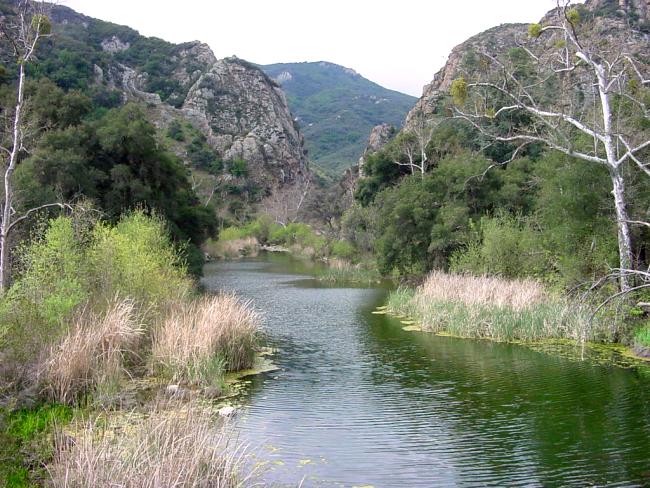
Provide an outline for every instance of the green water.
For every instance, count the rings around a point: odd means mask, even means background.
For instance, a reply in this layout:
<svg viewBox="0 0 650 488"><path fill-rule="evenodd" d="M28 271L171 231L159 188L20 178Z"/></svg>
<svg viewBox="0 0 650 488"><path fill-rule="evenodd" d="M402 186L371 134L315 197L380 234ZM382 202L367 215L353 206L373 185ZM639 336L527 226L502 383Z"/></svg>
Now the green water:
<svg viewBox="0 0 650 488"><path fill-rule="evenodd" d="M628 369L547 355L517 346L433 336L422 333L403 331L399 322L370 312L385 301L386 289L325 286L310 278L304 265L287 257L275 257L207 266L204 284L211 290L232 290L250 299L264 315L264 329L271 344L279 350L273 359L282 370L253 379L245 403L236 420L242 438L248 442L265 468L264 481L283 486L341 486L410 487L457 486L650 486L650 369Z"/></svg>

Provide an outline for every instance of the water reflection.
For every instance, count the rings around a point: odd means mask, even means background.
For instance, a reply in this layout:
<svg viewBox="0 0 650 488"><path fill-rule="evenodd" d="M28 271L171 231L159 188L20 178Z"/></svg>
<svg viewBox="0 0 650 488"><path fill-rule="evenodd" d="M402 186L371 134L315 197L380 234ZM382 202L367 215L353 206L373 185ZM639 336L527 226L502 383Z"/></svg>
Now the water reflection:
<svg viewBox="0 0 650 488"><path fill-rule="evenodd" d="M252 299L265 316L264 327L271 343L280 350L275 361L283 370L252 381L246 412L240 416L241 436L261 446L260 456L270 463L268 480L291 485L305 478L304 486L360 485L389 486L581 486L589 485L642 486L650 480L650 378L635 371L571 361L514 346L441 337L403 331L397 321L370 312L385 299L385 289L327 287L308 278L311 269L299 261L275 257L270 261L261 260L214 264L207 268L204 283L208 288L233 290Z"/></svg>

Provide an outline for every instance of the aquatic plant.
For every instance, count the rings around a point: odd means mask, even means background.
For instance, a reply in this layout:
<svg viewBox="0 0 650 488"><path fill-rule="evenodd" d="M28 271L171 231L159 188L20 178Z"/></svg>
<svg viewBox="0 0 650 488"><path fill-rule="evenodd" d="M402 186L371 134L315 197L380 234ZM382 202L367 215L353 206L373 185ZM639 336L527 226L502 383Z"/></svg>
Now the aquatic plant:
<svg viewBox="0 0 650 488"><path fill-rule="evenodd" d="M153 331L151 361L151 367L154 372L176 382L195 384L210 384L219 379L219 372L234 371L248 368L253 364L255 349L258 343L258 333L257 326L259 318L252 308L249 302L243 302L230 293L200 298L189 303L180 303L171 308L170 312Z"/></svg>
<svg viewBox="0 0 650 488"><path fill-rule="evenodd" d="M234 440L227 430L225 424L217 424L208 410L191 405L181 411L156 409L144 419L130 418L127 425L122 425L115 418L107 420L99 417L78 426L74 443L70 444L69 436L60 435L57 442L55 462L48 467L52 483L55 488L87 488L105 486L119 486L123 488L148 488L210 486L226 488L233 488L251 485L255 470L246 465L247 448ZM130 435L120 434L125 428Z"/></svg>
<svg viewBox="0 0 650 488"><path fill-rule="evenodd" d="M445 274L436 270L415 291L402 288L392 293L389 298L388 308L391 312L406 315L417 321L424 330L439 333L443 332L463 337L478 338L487 338L499 341L535 341L552 338L568 338L576 340L600 340L607 332L597 319L590 323L590 310L586 305L549 295L541 284L532 280L507 280L496 277Z"/></svg>

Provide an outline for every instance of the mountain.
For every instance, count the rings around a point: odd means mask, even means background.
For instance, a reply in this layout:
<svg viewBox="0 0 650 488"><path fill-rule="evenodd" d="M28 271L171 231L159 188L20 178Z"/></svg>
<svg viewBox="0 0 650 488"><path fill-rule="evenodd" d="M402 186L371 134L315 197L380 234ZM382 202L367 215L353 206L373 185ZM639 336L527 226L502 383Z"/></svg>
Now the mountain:
<svg viewBox="0 0 650 488"><path fill-rule="evenodd" d="M314 162L337 173L356 163L363 152L369 135L373 127L379 124L386 123L399 127L403 124L405 116L415 103L418 98L385 88L364 78L351 69L328 62L305 62L301 63L284 63L260 66L268 75L281 85L287 96L289 106L304 133L310 158Z"/></svg>
<svg viewBox="0 0 650 488"><path fill-rule="evenodd" d="M149 119L163 135L173 131L176 136L164 142L192 168L211 172L213 177L224 182L243 177L258 188L261 195L308 177L309 171L303 137L293 120L284 94L278 85L255 65L237 58L218 59L207 45L197 41L176 45L157 38L144 37L131 28L91 18L60 5L52 5L49 15L53 25L53 36L41 44L33 74L35 78L48 78L65 90L78 90L92 96L97 105L109 107L131 101L139 102L145 108ZM3 11L10 12L13 2L4 1ZM3 58L0 51L0 63L10 66Z"/></svg>
<svg viewBox="0 0 650 488"><path fill-rule="evenodd" d="M519 48L523 39L527 39L529 24L503 24L482 32L453 48L445 65L434 77L430 84L424 87L423 94L407 116L405 125L407 129L413 127L420 116L435 117L449 92L453 80L463 77L469 80L478 77L481 67L478 58L480 52L506 53L510 50ZM638 52L646 59L647 48L650 37L650 0L588 0L578 7L582 21L591 23L586 37L617 46L623 51ZM551 10L541 21L541 25L554 19L555 10Z"/></svg>

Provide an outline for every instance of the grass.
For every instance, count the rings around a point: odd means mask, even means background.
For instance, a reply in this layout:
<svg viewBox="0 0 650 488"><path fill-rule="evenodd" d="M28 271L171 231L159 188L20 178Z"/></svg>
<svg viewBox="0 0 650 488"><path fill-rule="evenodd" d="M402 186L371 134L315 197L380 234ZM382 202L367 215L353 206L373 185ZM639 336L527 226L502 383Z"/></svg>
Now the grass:
<svg viewBox="0 0 650 488"><path fill-rule="evenodd" d="M53 486L57 488L90 488L106 486L117 486L124 488L209 487L232 488L251 485L254 471L246 466L246 447L235 442L227 432L225 425L216 425L209 411L195 406L190 406L183 410L155 410L145 418L137 420L130 419L126 427L115 421L98 419L79 426L74 435L75 440L72 446L65 436L61 436L57 444L55 461L49 468Z"/></svg>
<svg viewBox="0 0 650 488"><path fill-rule="evenodd" d="M422 285L415 290L400 289L390 294L388 308L391 313L406 315L417 321L424 330L439 333L445 333L468 338L485 338L505 342L523 341L532 342L547 339L599 340L606 333L599 322L589 323L590 313L586 306L548 295L540 283L529 280L506 280L495 277L445 274L437 271L432 273Z"/></svg>
<svg viewBox="0 0 650 488"><path fill-rule="evenodd" d="M188 304L180 304L172 309L170 313L153 332L151 366L153 371L175 382L187 384L212 384L223 372L242 370L252 366L258 339L257 325L260 319L248 302L243 302L230 293L200 298Z"/></svg>
<svg viewBox="0 0 650 488"><path fill-rule="evenodd" d="M46 393L50 399L63 403L74 403L98 385L114 382L121 377L125 368L125 356L134 352L144 332L137 318L134 302L130 300L116 300L109 306L107 311L102 315L87 312L81 315L71 329L63 338L60 343L51 348L49 354L40 367L39 379L44 385Z"/></svg>
<svg viewBox="0 0 650 488"><path fill-rule="evenodd" d="M327 261L328 267L318 278L319 280L332 283L350 283L373 284L377 283L381 281L381 276L377 270L373 268L364 267L363 265L354 265L345 259L333 258Z"/></svg>
<svg viewBox="0 0 650 488"><path fill-rule="evenodd" d="M242 257L254 257L259 253L260 247L258 240L254 237L243 237L229 240L221 238L217 241L209 240L203 245L203 249L211 258L228 259L234 259Z"/></svg>
<svg viewBox="0 0 650 488"><path fill-rule="evenodd" d="M640 356L646 357L650 357L650 323L646 323L645 325L639 328L636 332L634 336L634 352Z"/></svg>
<svg viewBox="0 0 650 488"><path fill-rule="evenodd" d="M46 474L40 471L40 464L42 460L51 458L53 454L51 436L55 426L63 426L71 420L73 413L70 407L58 404L46 404L32 410L22 409L9 413L0 411L0 423L4 424L0 430L0 485L9 488L20 488L37 486L38 480Z"/></svg>

